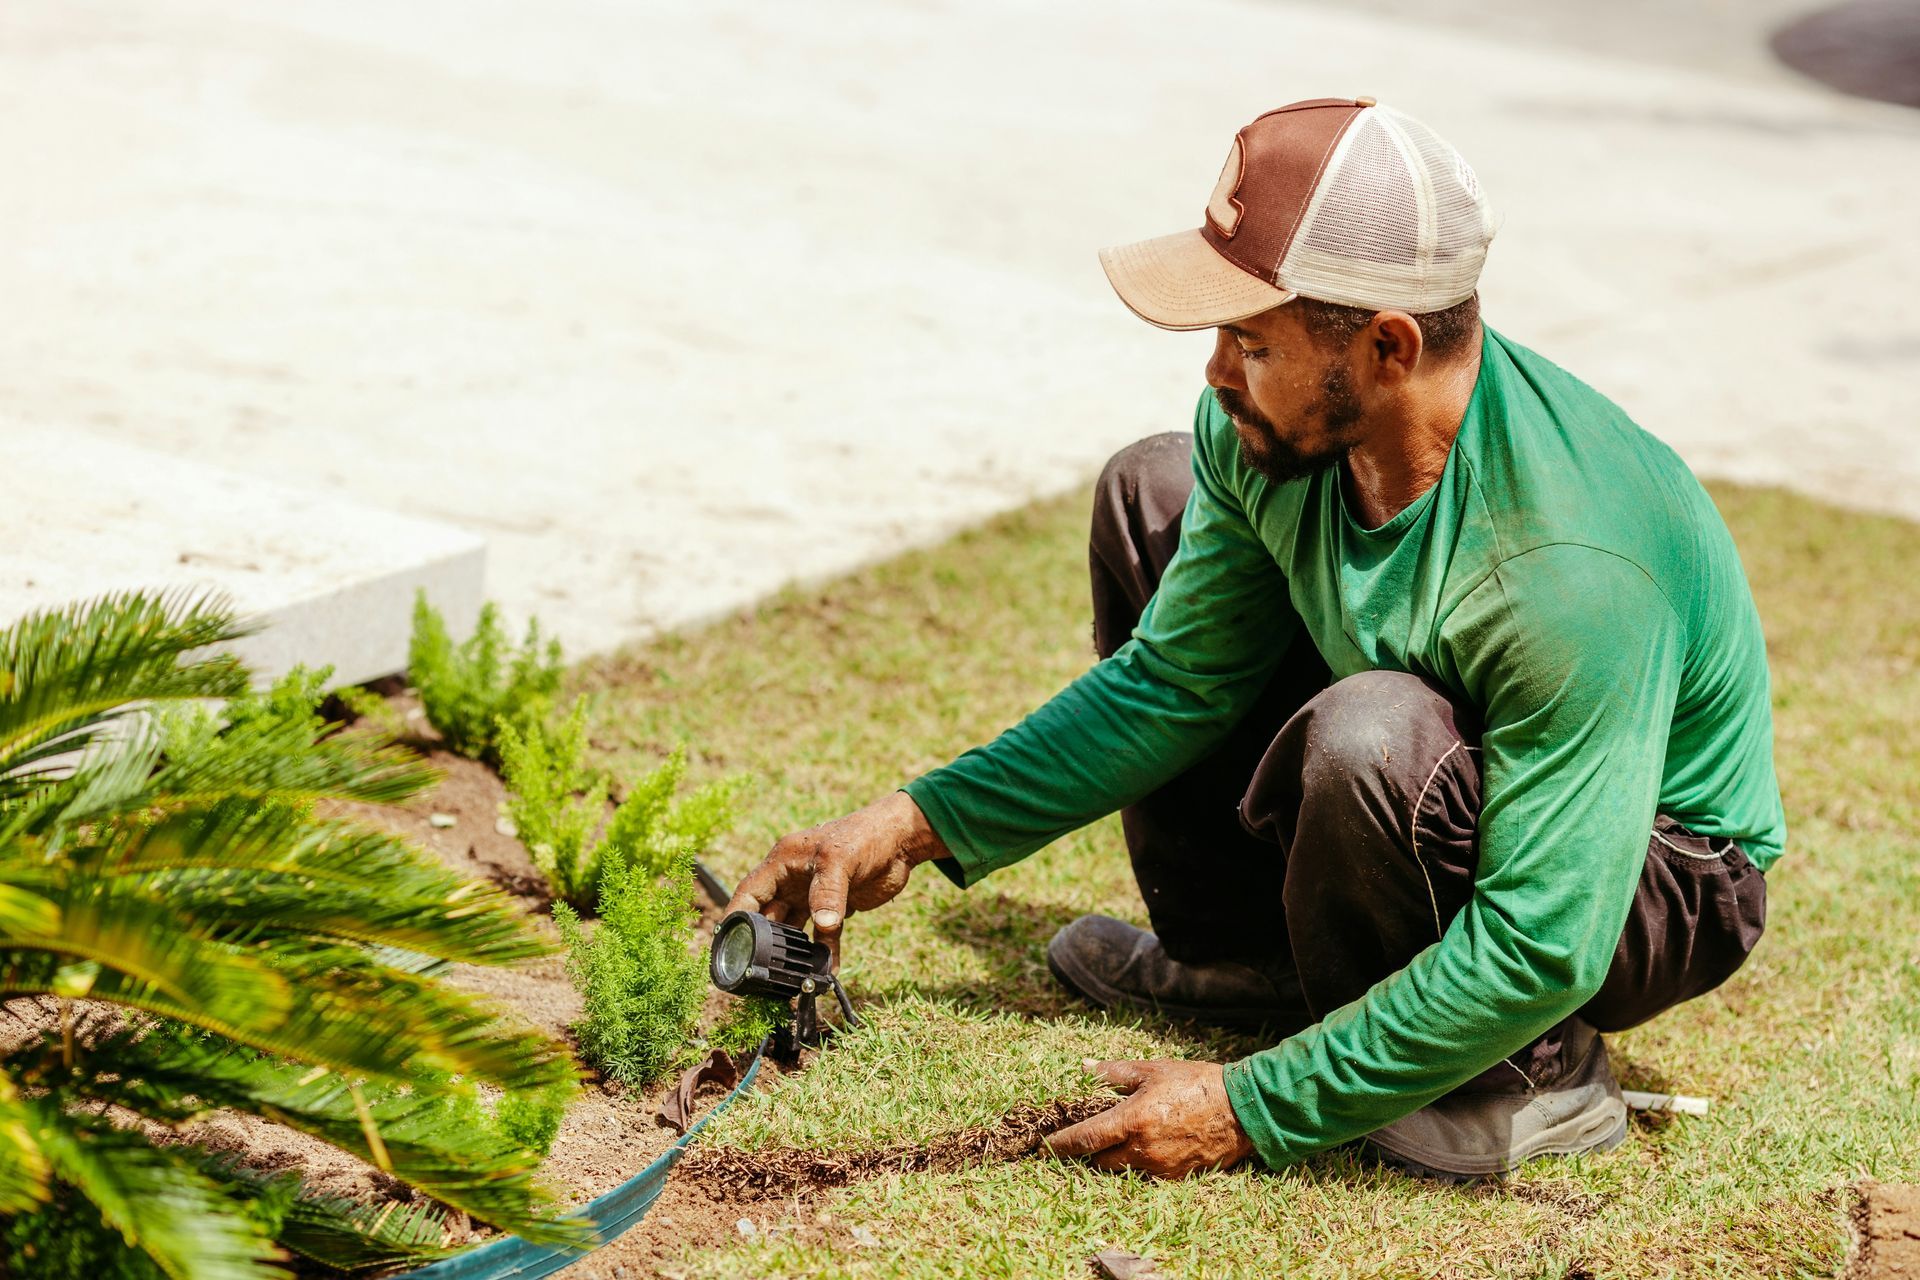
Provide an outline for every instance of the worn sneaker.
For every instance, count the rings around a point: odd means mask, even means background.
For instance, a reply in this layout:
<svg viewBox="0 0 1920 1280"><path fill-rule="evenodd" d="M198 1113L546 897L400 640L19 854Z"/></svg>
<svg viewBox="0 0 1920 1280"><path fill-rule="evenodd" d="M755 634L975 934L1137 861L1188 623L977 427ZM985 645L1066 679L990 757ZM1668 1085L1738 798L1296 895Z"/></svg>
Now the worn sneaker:
<svg viewBox="0 0 1920 1280"><path fill-rule="evenodd" d="M1627 1108L1612 1072L1604 1042L1595 1028L1576 1018L1567 1023L1558 1078L1534 1087L1521 1080L1517 1071L1491 1072L1368 1136L1367 1141L1380 1150L1387 1162L1419 1175L1458 1182L1503 1174L1537 1156L1611 1150L1627 1133Z"/></svg>
<svg viewBox="0 0 1920 1280"><path fill-rule="evenodd" d="M1055 933L1046 951L1050 970L1063 985L1099 1006L1155 1012L1172 1017L1237 1028L1277 1027L1291 1033L1313 1022L1296 984L1282 982L1250 966L1232 961L1189 965L1168 957L1155 934L1106 915L1081 916Z"/></svg>

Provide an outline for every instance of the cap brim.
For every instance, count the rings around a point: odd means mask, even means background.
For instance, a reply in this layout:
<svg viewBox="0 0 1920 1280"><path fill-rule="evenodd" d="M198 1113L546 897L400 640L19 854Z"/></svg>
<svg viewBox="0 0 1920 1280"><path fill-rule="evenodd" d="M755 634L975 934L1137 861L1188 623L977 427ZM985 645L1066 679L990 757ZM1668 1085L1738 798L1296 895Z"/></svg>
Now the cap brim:
<svg viewBox="0 0 1920 1280"><path fill-rule="evenodd" d="M1141 318L1168 330L1196 330L1236 322L1292 300L1296 295L1261 280L1240 269L1216 252L1196 229L1131 244L1101 249L1098 256L1108 279L1123 302Z"/></svg>

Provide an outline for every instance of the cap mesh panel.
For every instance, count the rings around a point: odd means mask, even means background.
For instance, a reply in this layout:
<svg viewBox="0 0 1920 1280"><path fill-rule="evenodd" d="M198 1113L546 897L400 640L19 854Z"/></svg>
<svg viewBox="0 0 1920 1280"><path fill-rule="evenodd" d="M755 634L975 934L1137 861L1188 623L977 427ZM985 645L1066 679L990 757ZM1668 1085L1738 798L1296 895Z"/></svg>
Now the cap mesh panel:
<svg viewBox="0 0 1920 1280"><path fill-rule="evenodd" d="M1473 294L1493 229L1493 218L1471 169L1455 151L1422 123L1383 106L1366 109L1347 131L1316 191L1276 276L1279 286L1331 303L1422 312L1444 309Z"/></svg>

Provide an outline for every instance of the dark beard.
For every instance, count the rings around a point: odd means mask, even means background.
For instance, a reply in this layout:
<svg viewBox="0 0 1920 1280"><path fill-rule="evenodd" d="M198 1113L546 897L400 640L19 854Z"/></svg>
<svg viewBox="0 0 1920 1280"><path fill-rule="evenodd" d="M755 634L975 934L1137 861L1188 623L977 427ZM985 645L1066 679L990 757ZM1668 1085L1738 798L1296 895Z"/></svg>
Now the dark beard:
<svg viewBox="0 0 1920 1280"><path fill-rule="evenodd" d="M1358 439L1352 429L1364 414L1345 366L1335 360L1323 375L1320 399L1303 414L1303 423L1320 423L1326 438L1318 449L1309 450L1281 436L1271 421L1255 411L1238 392L1216 387L1214 393L1222 408L1244 429L1237 432L1242 463L1277 484L1310 476L1343 462Z"/></svg>

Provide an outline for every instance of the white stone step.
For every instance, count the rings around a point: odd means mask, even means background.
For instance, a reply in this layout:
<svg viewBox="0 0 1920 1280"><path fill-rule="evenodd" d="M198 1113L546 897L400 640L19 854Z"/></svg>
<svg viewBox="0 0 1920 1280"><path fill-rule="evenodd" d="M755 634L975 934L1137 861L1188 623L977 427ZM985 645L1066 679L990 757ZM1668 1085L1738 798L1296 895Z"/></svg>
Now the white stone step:
<svg viewBox="0 0 1920 1280"><path fill-rule="evenodd" d="M6 461L0 499L0 625L39 609L127 588L203 587L226 593L243 615L265 619L266 627L236 647L264 679L296 665L332 665L336 683L357 683L401 670L405 666L415 591L423 588L458 636L469 630L483 598L485 543L478 535L445 523L401 514L71 430L0 422Z"/></svg>

